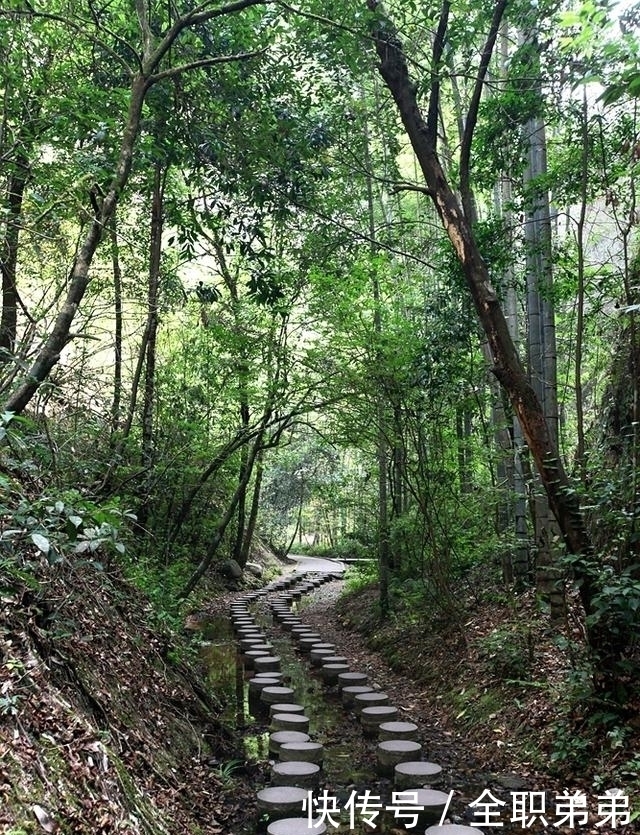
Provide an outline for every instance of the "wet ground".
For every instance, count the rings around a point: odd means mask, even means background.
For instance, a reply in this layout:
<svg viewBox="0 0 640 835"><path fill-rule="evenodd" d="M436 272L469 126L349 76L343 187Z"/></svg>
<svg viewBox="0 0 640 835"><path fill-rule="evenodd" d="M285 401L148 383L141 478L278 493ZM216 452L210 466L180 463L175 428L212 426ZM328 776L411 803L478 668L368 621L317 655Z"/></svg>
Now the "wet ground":
<svg viewBox="0 0 640 835"><path fill-rule="evenodd" d="M310 720L310 738L325 745L325 755L320 793L313 793L318 799L324 790L341 808L355 794L362 797L367 791L373 803L378 796L384 805L390 801L393 788L389 780L379 778L376 773L376 740L364 739L358 719L344 708L336 688L327 688L306 657L297 650L290 634L274 623L267 602L261 601L251 606L254 616L274 646L273 653L282 657L281 667L287 684L295 690L294 701L303 705ZM419 723L423 744L423 758L442 765L444 777L437 789L452 794L449 819L458 823L469 823L473 818L469 806L487 787L507 804L500 809L501 833L525 832L521 823L509 823L510 791L527 792L526 782L515 775L497 775L474 771L472 761L465 761L460 751L453 750L450 739L436 727L425 712L413 683L383 670L373 679L363 656L343 648L321 601L334 600L342 583L334 582L313 593L294 606L294 611L317 629L323 639L337 644L337 651L350 657L352 669L367 671L372 682L391 694L391 702L401 709L401 718ZM202 635L202 655L208 665L211 688L224 704L224 720L243 740L239 758L256 764L256 791L269 784L269 749L268 714L250 703L247 683L252 673L243 669L229 617L219 616L209 620ZM329 833L392 833L405 831L390 813L376 819L376 829L364 823L362 809L354 811L354 820L344 808L341 816L333 814L337 828L327 819ZM266 831L266 823L256 814L232 835L260 835ZM425 826L419 825L408 832L424 832ZM543 831L534 823L526 832ZM232 775L234 766L221 764ZM572 831L561 828L553 831Z"/></svg>

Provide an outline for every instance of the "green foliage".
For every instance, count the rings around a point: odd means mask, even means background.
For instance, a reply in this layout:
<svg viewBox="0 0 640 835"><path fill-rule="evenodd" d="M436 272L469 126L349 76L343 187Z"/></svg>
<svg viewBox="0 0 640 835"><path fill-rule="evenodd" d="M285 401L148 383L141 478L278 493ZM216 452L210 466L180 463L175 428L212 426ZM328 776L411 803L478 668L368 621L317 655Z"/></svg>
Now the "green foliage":
<svg viewBox="0 0 640 835"><path fill-rule="evenodd" d="M243 765L243 761L239 760L232 760L216 767L214 773L220 779L222 783L228 786L233 786L234 782L234 773Z"/></svg>
<svg viewBox="0 0 640 835"><path fill-rule="evenodd" d="M552 742L550 759L554 771L561 774L589 769L595 774L594 781L599 781L598 772L607 773L609 781L613 778L611 762L612 758L619 759L624 755L631 737L631 730L620 710L620 703L613 695L597 694L593 687L594 667L588 661L579 661L569 672L563 684L558 700L558 714L550 729L550 738ZM625 783L628 782L629 768L633 766L633 755L630 763L621 760L619 776L625 771Z"/></svg>
<svg viewBox="0 0 640 835"><path fill-rule="evenodd" d="M476 684L470 684L461 690L456 690L447 694L447 699L451 706L457 723L461 726L471 728L486 723L489 717L498 713L503 705L502 695L491 690L479 688Z"/></svg>
<svg viewBox="0 0 640 835"><path fill-rule="evenodd" d="M362 562L349 566L344 576L345 590L348 594L353 594L365 589L378 580L378 568L377 561L371 560L372 561Z"/></svg>
<svg viewBox="0 0 640 835"><path fill-rule="evenodd" d="M191 573L192 567L188 562L182 559L174 559L167 565L160 564L158 560L147 557L136 557L135 559L127 558L123 563L125 574L128 580L138 587L151 602L153 606L153 616L157 623L163 626L167 626L175 632L181 632L183 624L183 618L179 607L176 602L180 591Z"/></svg>
<svg viewBox="0 0 640 835"><path fill-rule="evenodd" d="M489 669L501 680L507 682L511 680L526 681L530 679L532 656L533 652L530 631L525 627L521 627L515 624L509 624L496 629L476 642L479 650Z"/></svg>
<svg viewBox="0 0 640 835"><path fill-rule="evenodd" d="M135 521L135 515L126 510L122 510L117 499L101 504L82 496L77 490L67 490L54 494L46 493L33 499L25 495L20 495L15 503L0 505L0 512L4 519L0 542L10 545L12 554L23 552L31 545L53 565L63 560L74 559L81 555L92 558L102 554L108 556L113 553L124 554L125 544L122 538L124 531L123 523Z"/></svg>
<svg viewBox="0 0 640 835"><path fill-rule="evenodd" d="M526 149L523 134L523 127L529 119L539 115L541 108L541 99L539 93L529 90L522 90L510 83L504 91L500 91L483 101L480 106L478 125L474 133L474 156L473 175L475 187L489 190L495 185L496 171L502 171L514 178L521 176L526 163L525 156Z"/></svg>

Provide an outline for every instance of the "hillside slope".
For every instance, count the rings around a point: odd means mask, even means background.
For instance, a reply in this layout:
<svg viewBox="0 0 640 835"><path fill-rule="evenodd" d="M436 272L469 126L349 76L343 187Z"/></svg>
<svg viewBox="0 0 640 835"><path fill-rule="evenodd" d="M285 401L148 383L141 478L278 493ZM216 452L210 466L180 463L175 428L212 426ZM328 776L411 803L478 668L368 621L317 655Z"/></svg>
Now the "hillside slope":
<svg viewBox="0 0 640 835"><path fill-rule="evenodd" d="M233 795L214 765L233 755L234 739L217 720L218 708L180 639L153 624L151 605L117 573L88 562L74 565L67 563L46 571L35 581L32 575L22 574L22 579L0 567L1 622L0 637L0 830L15 835L48 832L71 833L200 833L210 835L228 831L226 815L233 815L243 795L241 784L234 780Z"/></svg>

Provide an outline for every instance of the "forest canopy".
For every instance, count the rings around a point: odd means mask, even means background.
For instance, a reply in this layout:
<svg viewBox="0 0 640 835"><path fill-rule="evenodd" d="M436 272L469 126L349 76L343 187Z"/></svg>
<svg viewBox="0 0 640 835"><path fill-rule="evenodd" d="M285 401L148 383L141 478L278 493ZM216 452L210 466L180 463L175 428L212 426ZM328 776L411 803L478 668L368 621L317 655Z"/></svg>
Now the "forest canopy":
<svg viewBox="0 0 640 835"><path fill-rule="evenodd" d="M579 609L581 654L594 692L623 705L636 679L640 602L638 298L639 6L604 2L410 2L239 0L227 3L7 0L0 4L3 109L0 119L0 396L1 546L18 571L85 558L120 560L171 609L190 596L203 578L230 558L242 569L259 539L282 553L314 544L337 556L373 558L382 619L407 601L459 620L458 591L484 577L513 597L534 587L561 633L569 604Z"/></svg>

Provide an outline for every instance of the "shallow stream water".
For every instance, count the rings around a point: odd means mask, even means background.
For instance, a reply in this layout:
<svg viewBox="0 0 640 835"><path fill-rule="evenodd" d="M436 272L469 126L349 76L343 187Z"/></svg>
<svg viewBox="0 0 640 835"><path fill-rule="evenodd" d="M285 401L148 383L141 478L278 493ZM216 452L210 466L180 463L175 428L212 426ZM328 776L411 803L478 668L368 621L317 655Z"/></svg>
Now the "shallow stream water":
<svg viewBox="0 0 640 835"><path fill-rule="evenodd" d="M342 807L354 791L361 795L368 791L372 798L379 796L384 805L391 800L392 783L376 775L375 741L364 739L359 723L353 714L344 710L337 689L325 687L316 669L309 665L308 656L298 651L290 634L273 621L267 603L261 601L251 606L252 614L273 645L273 654L280 656L284 683L295 690L293 700L303 705L310 722L309 732L311 739L324 745L324 757L321 786ZM249 702L248 681L253 672L245 670L239 653L230 618L220 616L210 619L202 633L202 657L209 669L208 679L212 690L223 705L222 721L243 740L239 756L251 763L263 763L265 779L256 786L256 791L268 785L269 739L269 722L268 711L256 708ZM373 832L387 835L404 830L389 811L377 818L375 830L357 818L352 827L348 812L342 811L339 827L328 825L328 833L364 835ZM446 793L456 788L458 812L462 795L472 799L479 796L484 787L472 780L463 782L446 774L443 785L436 787ZM257 815L242 827L234 830L233 835L264 835L267 823ZM503 833L524 832L522 827L507 822L498 830ZM304 619L305 602L293 606L294 612ZM420 824L407 832L424 833L425 827ZM229 763L229 774L233 774L233 763ZM528 832L538 831L533 827Z"/></svg>

